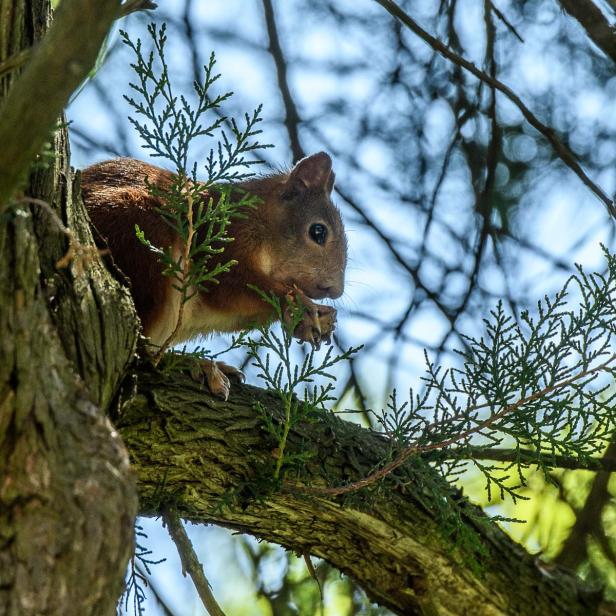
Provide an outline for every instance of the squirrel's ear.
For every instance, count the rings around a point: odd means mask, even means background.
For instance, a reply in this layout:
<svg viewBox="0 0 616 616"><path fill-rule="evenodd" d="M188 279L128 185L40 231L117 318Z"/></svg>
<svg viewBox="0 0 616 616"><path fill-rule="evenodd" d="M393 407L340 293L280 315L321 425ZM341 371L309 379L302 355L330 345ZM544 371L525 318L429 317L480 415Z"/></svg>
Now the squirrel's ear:
<svg viewBox="0 0 616 616"><path fill-rule="evenodd" d="M295 165L290 174L290 182L299 182L305 188L320 188L329 192L333 187L333 182L332 161L329 155L324 152L320 152L302 159Z"/></svg>
<svg viewBox="0 0 616 616"><path fill-rule="evenodd" d="M333 189L335 182L335 175L333 171L331 171L327 185L326 189L328 193L331 193Z"/></svg>

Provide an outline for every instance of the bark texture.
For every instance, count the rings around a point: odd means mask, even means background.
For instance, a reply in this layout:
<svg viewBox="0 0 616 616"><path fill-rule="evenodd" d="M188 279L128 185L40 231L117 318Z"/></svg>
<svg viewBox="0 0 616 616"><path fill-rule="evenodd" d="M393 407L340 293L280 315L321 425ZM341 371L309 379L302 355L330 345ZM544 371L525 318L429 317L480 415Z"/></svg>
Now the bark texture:
<svg viewBox="0 0 616 616"><path fill-rule="evenodd" d="M51 164L31 175L26 192L14 196L12 203L0 216L0 615L55 615L114 614L132 541L136 496L125 447L106 415L112 394L134 353L137 323L127 290L113 280L98 258L91 260L82 276L75 260L64 270L54 265L67 251L67 238L49 210L53 210L85 245L93 243L84 208L76 191L68 160L68 148L64 131L59 131L53 139ZM2 15L1 59L33 44L45 33L51 14L48 1L17 0L0 3ZM14 73L2 81L2 96L21 80ZM32 198L44 201L48 206L33 204Z"/></svg>
<svg viewBox="0 0 616 616"><path fill-rule="evenodd" d="M53 263L66 251L66 237L55 231L48 213L35 207L13 209L0 225L0 417L0 614L112 614L121 590L124 570L129 556L136 499L125 448L105 414L111 393L133 352L136 327L130 301L118 284L113 282L100 263L91 265L85 277L75 277L71 271L53 271ZM61 158L47 178L55 185L50 202L74 203L69 171ZM84 224L83 209L69 215L75 229Z"/></svg>
<svg viewBox="0 0 616 616"><path fill-rule="evenodd" d="M308 496L290 488L262 497L253 491L263 481L257 470L271 462L275 446L253 406L257 399L279 420L283 412L274 396L251 386L235 386L228 403L215 399L183 374L158 374L143 370L137 374L137 395L123 406L119 426L138 477L141 515L158 515L164 503L173 503L181 516L194 522L220 524L280 544L299 553L307 552L325 559L355 578L374 600L399 614L478 615L508 614L551 615L597 613L599 598L583 594L571 576L555 570L548 571L490 522L477 525L466 519L466 532L475 535L476 542L457 543L443 533L434 512L447 491L434 493L418 480L417 460L408 463L398 476L404 483L374 492L367 498L359 496L344 500ZM314 453L302 479L312 485L336 485L363 477L387 455L387 445L380 436L330 415L321 421L300 426L290 434L290 445L296 452L309 450ZM611 613L611 606L602 605L603 613ZM235 505L227 507L231 494Z"/></svg>

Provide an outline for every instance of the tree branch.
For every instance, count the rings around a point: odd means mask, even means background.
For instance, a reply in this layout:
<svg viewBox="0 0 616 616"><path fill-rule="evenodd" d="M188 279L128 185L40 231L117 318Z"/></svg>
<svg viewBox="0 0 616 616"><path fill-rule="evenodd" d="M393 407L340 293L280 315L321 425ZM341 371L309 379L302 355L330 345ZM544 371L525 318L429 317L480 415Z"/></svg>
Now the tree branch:
<svg viewBox="0 0 616 616"><path fill-rule="evenodd" d="M184 575L189 574L206 609L211 616L226 616L218 604L211 590L209 582L198 559L191 542L178 515L174 508L170 507L163 507L163 517L169 533L178 551L181 561Z"/></svg>
<svg viewBox="0 0 616 616"><path fill-rule="evenodd" d="M577 512L575 522L560 551L554 560L561 565L574 570L587 558L589 537L601 527L601 518L604 508L611 497L607 487L611 476L610 472L602 471L597 473L592 483L591 489L581 510ZM612 459L616 454L616 441L611 443L606 451L604 459Z"/></svg>
<svg viewBox="0 0 616 616"><path fill-rule="evenodd" d="M593 43L616 63L616 32L613 26L611 26L599 8L590 0L558 0L563 9L571 16L582 26Z"/></svg>
<svg viewBox="0 0 616 616"><path fill-rule="evenodd" d="M447 453L451 459L456 459L461 457L504 462L519 462L529 465L538 464L539 460L551 467L572 470L584 470L616 472L616 456L610 456L599 458L594 457L584 458L574 458L561 455L539 454L535 451L525 450L475 447L469 447L458 453L456 449L449 449Z"/></svg>
<svg viewBox="0 0 616 616"><path fill-rule="evenodd" d="M288 70L286 61L281 47L273 8L271 0L262 0L268 36L268 50L272 56L275 64L279 89L282 97L285 111L285 118L284 122L288 133L294 163L305 156L305 154L300 144L298 127L300 123L300 119L295 102L291 94L287 76Z"/></svg>
<svg viewBox="0 0 616 616"><path fill-rule="evenodd" d="M138 482L142 515L159 515L162 503L172 499L179 515L194 522L216 523L277 543L295 551L322 557L357 580L374 600L400 614L447 614L456 613L495 614L595 614L599 599L583 593L573 578L557 570L546 575L536 561L493 524L471 505L454 499L451 488L417 457L406 461L387 482L342 500L270 489L277 442L266 429L253 404L258 400L275 421L282 421L282 409L275 395L253 387L235 385L228 403L214 398L188 377L177 373L158 374L144 367L137 375L138 394L122 406L118 427L130 452ZM311 452L300 478L307 485L351 483L366 475L388 455L389 445L382 436L328 414L319 421L294 427L289 434L289 453ZM464 522L461 528L443 530L435 513L445 505L458 508Z"/></svg>
<svg viewBox="0 0 616 616"><path fill-rule="evenodd" d="M0 132L0 213L6 208L8 200L20 181L24 179L30 165L42 147L59 118L71 95L85 78L95 61L101 45L112 23L119 15L121 8L119 0L63 0L60 4L55 19L43 39L33 50L23 72L15 82L0 108L1 117Z"/></svg>
<svg viewBox="0 0 616 616"><path fill-rule="evenodd" d="M8 57L7 59L0 63L0 77L6 74L14 71L21 67L29 58L31 53L31 49L27 48L22 50L19 52Z"/></svg>
<svg viewBox="0 0 616 616"><path fill-rule="evenodd" d="M122 17L126 16L134 12L145 10L152 10L156 9L158 5L151 0L127 0L121 5L120 14Z"/></svg>

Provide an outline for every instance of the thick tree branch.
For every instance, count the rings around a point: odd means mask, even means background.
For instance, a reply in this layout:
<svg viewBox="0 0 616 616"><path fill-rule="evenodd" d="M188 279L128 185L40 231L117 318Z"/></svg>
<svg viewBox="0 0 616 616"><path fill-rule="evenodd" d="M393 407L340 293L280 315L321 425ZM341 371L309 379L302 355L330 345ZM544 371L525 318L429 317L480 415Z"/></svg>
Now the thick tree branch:
<svg viewBox="0 0 616 616"><path fill-rule="evenodd" d="M559 0L559 3L568 14L578 21L594 44L606 54L611 59L616 63L616 31L607 20L599 8L590 0Z"/></svg>
<svg viewBox="0 0 616 616"><path fill-rule="evenodd" d="M57 122L71 95L85 78L95 61L101 45L113 21L119 16L121 8L119 0L62 0L53 23L44 37L34 50L22 73L15 82L0 108L0 213L6 206L8 200L20 181L24 180L27 171Z"/></svg>
<svg viewBox="0 0 616 616"><path fill-rule="evenodd" d="M435 474L428 486L424 475L431 472L419 458L411 458L384 484L342 500L299 494L288 489L267 491L277 445L253 407L256 399L279 421L282 411L274 395L250 386L234 386L228 403L213 398L188 377L178 374L161 375L144 369L137 374L138 394L123 405L118 425L128 447L138 479L142 515L157 515L170 499L181 517L197 522L219 524L269 540L296 551L322 557L356 579L374 600L401 614L449 614L454 613L495 614L596 614L597 600L580 591L573 578L556 570L546 574L533 557L527 554L492 523L472 521L468 513L482 514L467 503L462 503L463 533L445 534L435 513L447 502L454 507L451 489ZM300 478L311 485L339 484L359 480L387 456L389 448L384 437L327 414L321 421L295 427L288 437L291 452L308 451L312 454Z"/></svg>
<svg viewBox="0 0 616 616"><path fill-rule="evenodd" d="M20 102L25 114L8 119L17 107L3 106L0 124L0 183L19 174L10 154L20 136L51 140L52 156L32 174L20 203L0 217L0 479L0 613L7 616L58 616L107 615L113 612L121 592L131 545L137 501L134 480L129 469L127 452L107 416L108 406L133 355L138 325L128 291L113 280L93 249L86 268L69 258L61 270L55 265L67 251L67 233L82 249L94 248L90 227L70 168L66 130L47 135L48 126L35 122L30 126L31 112L54 102L53 85L63 77L50 73L43 80L51 89L13 99L10 85L17 89L22 81L9 73L0 78L0 99ZM2 3L0 26L0 61L32 47L48 28L51 13L49 0L11 0ZM68 20L75 25L71 37L84 35L80 11ZM49 54L63 56L64 41L58 41L58 49ZM29 142L18 142L18 149L27 150ZM80 4L67 0L61 6Z"/></svg>
<svg viewBox="0 0 616 616"><path fill-rule="evenodd" d="M9 615L36 615L109 614L121 592L126 564L130 551L137 496L125 449L105 412L134 351L137 327L134 310L126 290L113 280L97 256L83 206L74 189L66 155L67 142L64 130L54 138L55 154L52 167L32 175L27 204L0 222L0 405L0 526L9 541L0 542L0 612ZM73 258L63 270L54 266L67 251L66 227L58 225L58 215L66 221L73 241L83 248L93 247L86 269ZM84 560L84 554L99 555Z"/></svg>

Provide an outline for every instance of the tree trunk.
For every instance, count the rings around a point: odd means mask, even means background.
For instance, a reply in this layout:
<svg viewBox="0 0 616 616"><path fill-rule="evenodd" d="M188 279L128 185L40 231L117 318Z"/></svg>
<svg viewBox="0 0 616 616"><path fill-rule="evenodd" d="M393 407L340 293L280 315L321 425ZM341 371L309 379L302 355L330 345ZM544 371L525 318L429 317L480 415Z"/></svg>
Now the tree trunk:
<svg viewBox="0 0 616 616"><path fill-rule="evenodd" d="M132 467L137 472L141 515L159 515L163 504L174 504L181 516L192 521L222 525L272 541L300 553L309 553L324 558L357 580L372 599L399 614L491 614L550 615L598 613L600 597L584 595L572 576L540 564L487 519L479 524L475 519L482 513L465 503L462 510L463 534L447 534L435 512L451 504L451 489L420 460L411 461L383 488L341 499L328 499L301 493L296 483L287 482L282 490L267 491L267 471L273 467L273 451L276 445L253 406L256 400L279 422L284 414L275 396L254 387L235 385L228 403L213 398L189 378L177 373L154 373L145 368L137 374L138 393L122 406L118 427L131 453ZM327 414L320 421L299 426L290 433L289 441L292 453L313 453L301 475L303 485L340 485L363 477L387 456L387 443L381 436ZM602 613L611 613L611 606L601 605Z"/></svg>
<svg viewBox="0 0 616 616"><path fill-rule="evenodd" d="M89 260L82 276L77 259L61 270L54 265L67 251L67 238L47 206L32 203L31 197L45 201L86 246L93 243L85 212L72 180L65 130L59 130L53 140L51 164L32 174L25 192L14 192L12 203L4 202L0 219L0 615L55 615L114 614L130 552L136 506L135 483L129 471L126 448L105 415L119 380L134 352L137 324L128 291L113 280L97 256ZM51 17L49 2L18 0L2 4L2 29L0 61L31 45L45 32ZM18 79L4 77L1 90L3 98Z"/></svg>

